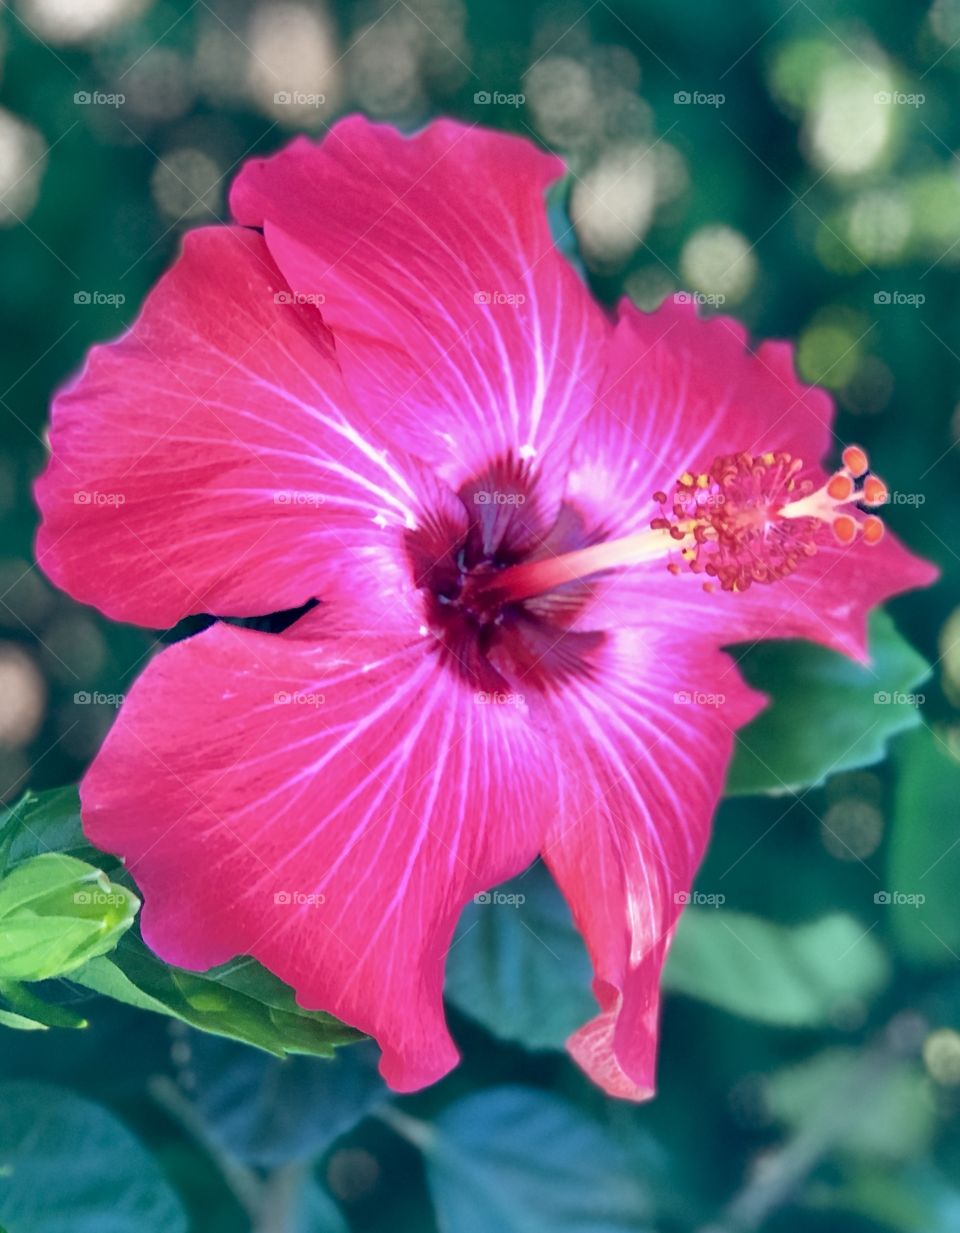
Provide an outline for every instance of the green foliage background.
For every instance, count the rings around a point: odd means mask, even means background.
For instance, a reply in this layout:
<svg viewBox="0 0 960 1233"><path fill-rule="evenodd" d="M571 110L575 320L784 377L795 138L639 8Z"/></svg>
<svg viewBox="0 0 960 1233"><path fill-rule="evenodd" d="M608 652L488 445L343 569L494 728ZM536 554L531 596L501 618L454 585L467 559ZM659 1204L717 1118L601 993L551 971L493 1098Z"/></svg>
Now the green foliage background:
<svg viewBox="0 0 960 1233"><path fill-rule="evenodd" d="M580 254L596 294L608 301L625 292L646 307L681 286L721 295L755 335L797 338L802 375L832 387L840 407L839 437L864 443L900 500L884 518L944 573L935 590L898 600L874 628L875 665L864 672L809 648L761 648L745 657L743 670L777 699L771 714L746 731L712 846L668 972L659 1097L639 1109L605 1099L582 1079L557 1046L590 1009L583 951L540 869L503 891L524 899L470 909L451 957L451 1019L465 1062L448 1080L415 1098L387 1098L368 1043L346 1046L330 1061L299 1054L284 1059L196 1028L201 1001L208 1026L222 1008L168 975L150 989L177 1009L155 1013L95 996L98 968L33 987L46 1004L89 1026L22 1032L0 1023L0 1224L11 1233L160 1231L362 1233L618 1233L623 1229L944 1232L960 1228L960 820L960 609L957 543L960 207L960 3L872 5L865 0L693 0L671 5L615 0L544 6L496 0L246 4L243 0L130 3L125 18L83 37L67 37L85 8L31 0L0 11L0 319L0 791L6 800L78 779L126 689L162 638L109 623L53 591L31 563L36 518L29 487L44 461L43 433L51 391L77 368L87 347L124 329L189 226L225 217L224 190L237 163L356 107L411 127L441 112L552 142L570 159L573 203L588 201L598 168L616 167L595 242ZM274 92L299 89L328 95L302 112L272 102ZM0 856L10 859L13 814L1 820ZM527 96L525 103L476 101L485 92ZM121 966L139 945L131 933L116 953ZM56 845L75 853L68 816ZM76 102L97 90L124 102Z"/></svg>

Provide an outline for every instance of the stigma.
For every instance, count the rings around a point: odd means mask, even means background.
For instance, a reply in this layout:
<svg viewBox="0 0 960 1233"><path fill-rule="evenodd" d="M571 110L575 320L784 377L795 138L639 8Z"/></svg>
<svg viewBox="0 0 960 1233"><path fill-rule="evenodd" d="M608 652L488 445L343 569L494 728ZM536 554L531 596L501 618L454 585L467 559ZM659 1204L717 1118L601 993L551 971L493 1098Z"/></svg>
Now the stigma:
<svg viewBox="0 0 960 1233"><path fill-rule="evenodd" d="M850 545L860 534L867 545L876 545L885 533L882 521L874 514L861 514L861 508L881 506L888 498L886 485L870 471L868 455L859 445L844 449L841 467L819 488L801 477L804 461L780 450L756 455L747 452L717 457L707 471L695 475L688 472L679 478L669 499L664 491L653 494L662 513L651 521L651 530L665 532L676 542L680 560L667 562L671 572L678 573L685 567L707 576L706 590L744 591L755 583L772 583L791 575L806 558L816 555L828 534L840 545Z"/></svg>

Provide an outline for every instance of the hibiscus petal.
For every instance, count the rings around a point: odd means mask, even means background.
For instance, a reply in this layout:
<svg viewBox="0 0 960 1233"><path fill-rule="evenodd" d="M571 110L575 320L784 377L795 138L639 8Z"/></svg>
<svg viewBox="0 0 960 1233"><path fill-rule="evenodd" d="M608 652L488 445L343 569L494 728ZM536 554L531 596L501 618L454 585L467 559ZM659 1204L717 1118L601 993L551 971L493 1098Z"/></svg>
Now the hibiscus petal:
<svg viewBox="0 0 960 1233"><path fill-rule="evenodd" d="M59 586L117 619L166 628L190 612L250 617L301 605L330 586L344 556L396 561L403 528L414 524L420 504L435 505L435 481L386 446L344 391L329 335L313 306L296 304L259 235L236 228L209 228L188 234L180 260L151 293L134 327L117 342L93 348L81 374L54 400L50 462L35 491L44 517L36 548L41 566Z"/></svg>
<svg viewBox="0 0 960 1233"><path fill-rule="evenodd" d="M609 325L550 236L544 201L545 187L565 173L562 162L524 140L444 120L411 137L352 116L334 126L319 146L301 137L272 159L248 161L233 185L230 205L240 222L262 227L271 251L296 292L323 297L322 314L334 333L344 377L358 400L389 421L391 436L400 432L409 449L435 464L454 488L505 455L547 459L555 479L578 424L594 399Z"/></svg>
<svg viewBox="0 0 960 1233"><path fill-rule="evenodd" d="M550 705L559 745L561 805L542 854L568 901L592 958L600 1013L567 1042L574 1059L609 1095L646 1100L654 1091L662 964L708 839L712 815L720 796L736 729L754 716L764 700L744 685L725 654L679 639L667 626L648 624L646 629L611 634L595 678L575 678Z"/></svg>
<svg viewBox="0 0 960 1233"><path fill-rule="evenodd" d="M294 988L301 1006L327 1011L375 1037L383 1049L382 1074L399 1091L438 1080L458 1059L442 1015L442 975L456 919L468 899L527 867L542 842L550 777L535 770L547 756L518 706L478 705L471 689L449 672L440 671L427 641L348 636L316 641L324 621L318 609L281 637L218 624L160 654L137 682L81 787L85 831L94 844L123 857L143 894L143 938L165 960L197 971L241 955L252 955Z"/></svg>
<svg viewBox="0 0 960 1233"><path fill-rule="evenodd" d="M767 342L750 351L743 326L728 318L701 319L693 306L671 302L649 315L624 302L608 355L608 366L597 405L579 435L568 486L568 498L583 514L589 526L615 536L646 529L661 510L652 498L656 490L671 491L682 473L704 471L717 455L785 450L805 461L803 476L818 486L827 478L821 463L827 453L840 447L832 431L833 405L826 391L800 383L794 372L792 347L784 342ZM764 638L805 637L865 661L868 611L894 594L934 581L938 571L912 554L888 533L878 546L841 545L829 539L790 576L771 585L754 585L746 593L703 595L702 578L685 571L674 579L659 561L599 579L593 585L594 603L578 618L580 628L604 628L643 623L652 604L661 607L678 628L717 643Z"/></svg>

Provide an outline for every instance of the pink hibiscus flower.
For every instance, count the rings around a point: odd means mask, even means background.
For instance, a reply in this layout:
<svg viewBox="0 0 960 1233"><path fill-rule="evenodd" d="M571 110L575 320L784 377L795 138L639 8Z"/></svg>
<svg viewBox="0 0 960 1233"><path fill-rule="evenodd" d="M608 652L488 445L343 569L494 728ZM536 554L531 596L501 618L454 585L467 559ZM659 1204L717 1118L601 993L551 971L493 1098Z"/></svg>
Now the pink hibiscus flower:
<svg viewBox="0 0 960 1233"><path fill-rule="evenodd" d="M858 449L831 479L819 465L833 446L829 396L797 383L787 343L750 347L739 324L672 303L648 316L623 303L612 318L599 309L551 240L543 194L564 166L523 140L443 121L412 137L350 117L318 144L299 139L275 157L246 164L231 191L235 225L196 230L126 336L98 348L53 405L52 458L39 483L39 561L56 584L117 620L167 628L189 613L248 618L320 602L279 634L219 622L157 655L136 683L81 787L85 825L92 843L124 858L143 893L143 937L164 960L198 970L251 954L294 988L303 1007L326 1010L377 1038L387 1082L404 1091L438 1080L458 1059L441 1007L444 958L464 903L543 857L567 899L593 959L598 1014L568 1041L573 1058L611 1094L640 1100L654 1089L660 966L704 849L737 729L762 705L719 647L742 639L804 637L864 659L867 610L896 592L931 581L933 573L859 508L884 497Z"/></svg>

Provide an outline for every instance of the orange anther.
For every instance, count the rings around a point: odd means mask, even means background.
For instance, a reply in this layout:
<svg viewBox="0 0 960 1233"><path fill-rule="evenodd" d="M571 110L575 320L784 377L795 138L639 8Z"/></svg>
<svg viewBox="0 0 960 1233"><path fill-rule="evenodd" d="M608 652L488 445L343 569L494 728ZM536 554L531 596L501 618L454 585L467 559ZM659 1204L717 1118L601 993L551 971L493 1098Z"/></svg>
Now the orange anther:
<svg viewBox="0 0 960 1233"><path fill-rule="evenodd" d="M888 491L884 482L874 475L869 475L865 481L863 487L863 501L870 506L877 506L885 503L888 496Z"/></svg>
<svg viewBox="0 0 960 1233"><path fill-rule="evenodd" d="M857 530L857 524L852 516L844 514L837 517L833 522L833 532L837 540L842 544L849 544L854 540Z"/></svg>
<svg viewBox="0 0 960 1233"><path fill-rule="evenodd" d="M842 463L854 478L860 478L869 470L869 461L866 453L860 446L849 446L843 450Z"/></svg>
<svg viewBox="0 0 960 1233"><path fill-rule="evenodd" d="M880 518L875 515L869 515L864 519L863 526L863 537L865 543L872 546L878 543L883 537L885 530L884 524Z"/></svg>
<svg viewBox="0 0 960 1233"><path fill-rule="evenodd" d="M830 498L839 502L844 502L852 496L854 489L853 481L849 475L842 472L838 472L832 476L827 485L827 493Z"/></svg>

